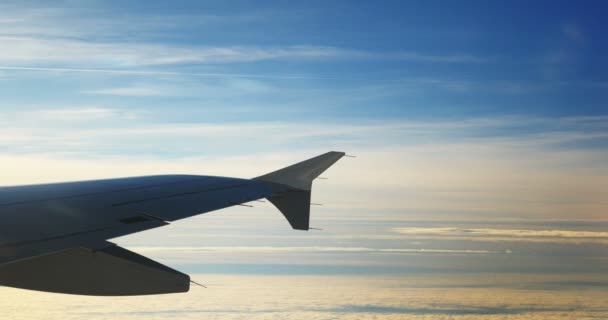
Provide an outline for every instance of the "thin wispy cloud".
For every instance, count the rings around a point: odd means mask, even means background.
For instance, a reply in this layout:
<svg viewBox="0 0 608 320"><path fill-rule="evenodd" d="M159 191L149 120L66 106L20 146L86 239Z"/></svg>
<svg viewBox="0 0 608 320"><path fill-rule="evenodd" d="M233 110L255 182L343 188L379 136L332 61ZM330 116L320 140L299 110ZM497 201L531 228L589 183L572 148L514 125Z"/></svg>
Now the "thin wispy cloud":
<svg viewBox="0 0 608 320"><path fill-rule="evenodd" d="M301 139L327 138L341 140L347 138L358 145L367 144L378 144L381 138L388 141L377 146L390 148L392 139L405 139L410 142L407 148L417 148L421 151L426 150L441 141L441 145L452 145L457 148L491 149L475 144L482 142L490 143L494 150L519 149L533 151L540 148L560 151L562 145L608 138L604 117L575 118L522 118L518 117L465 119L457 121L423 121L377 122L371 121L349 124L302 122L287 124L278 122L250 121L235 123L214 123L206 122L174 123L163 121L143 124L127 121L139 113L156 120L164 114L163 110L153 112L140 109L127 110L116 108L94 107L75 107L71 108L46 109L6 112L1 120L6 137L16 134L34 143L39 135L55 136L73 140L103 140L116 136L124 136L139 139L155 140L161 138L199 139L203 136L213 135L215 139L236 137L254 133L265 137L260 141L287 141ZM158 96L171 94L170 87L158 88L151 86L132 86L85 91L89 94L128 96ZM88 127L57 127L54 122L31 122L33 118L38 119L79 121L86 123ZM235 90L254 91L274 90L268 87L261 87L257 84L237 82L229 85ZM501 130L502 134L485 137L479 134L487 130ZM126 120L122 125L111 121L118 119ZM90 128L91 121L95 123L95 128ZM9 139L4 139L5 144L11 144ZM209 87L210 92L220 90Z"/></svg>
<svg viewBox="0 0 608 320"><path fill-rule="evenodd" d="M128 87L124 87L110 88L90 90L82 91L86 94L103 95L120 96L145 97L164 96L177 94L176 93L166 88L162 88L150 86L132 86Z"/></svg>
<svg viewBox="0 0 608 320"><path fill-rule="evenodd" d="M333 79L329 77L322 77L289 75L257 74L222 73L203 73L181 72L164 71L142 70L130 70L108 69L73 68L41 67L30 67L8 66L0 66L0 70L27 71L60 72L75 73L91 73L125 75L159 76L184 76L207 77L244 78L278 79Z"/></svg>
<svg viewBox="0 0 608 320"><path fill-rule="evenodd" d="M150 37L157 33L172 30L178 30L184 27L184 21L188 21L190 27L213 27L245 24L259 22L272 17L272 12L255 12L212 14L191 14L187 13L171 14L142 14L138 12L128 12L122 9L120 13L113 13L100 6L91 6L86 8L66 7L55 4L39 4L21 3L17 5L3 2L0 6L0 23L3 27L0 34L14 36L30 36L71 39L93 37L101 37L125 39L131 39L133 34ZM109 14L113 14L111 20L105 17ZM76 24L80 28L73 28Z"/></svg>
<svg viewBox="0 0 608 320"><path fill-rule="evenodd" d="M16 37L0 37L0 41L7 47L0 54L0 63L6 66L26 67L52 63L56 66L107 67L133 67L186 64L213 64L253 62L268 60L295 59L334 59L350 55L349 51L332 47L323 47L303 45L299 46L277 47L205 47L153 44L140 44L108 43L58 39L51 40L47 39Z"/></svg>
<svg viewBox="0 0 608 320"><path fill-rule="evenodd" d="M481 228L421 228L417 227L409 228L395 228L391 231L407 236L422 237L426 236L446 239L474 240L481 241L502 241L537 242L576 243L597 243L608 244L608 232L599 231L538 229L538 230L501 229Z"/></svg>
<svg viewBox="0 0 608 320"><path fill-rule="evenodd" d="M406 254L478 254L503 253L503 252L484 250L456 249L436 249L414 248L377 248L355 247L279 247L275 246L257 247L249 246L251 247L133 247L129 249L140 252L175 253L202 253L206 252L227 253L276 253L285 252L308 253L380 253L397 254L401 253Z"/></svg>
<svg viewBox="0 0 608 320"><path fill-rule="evenodd" d="M469 62L480 63L486 59L464 55L451 55L439 56L420 53L404 53L386 54L345 48L304 45L281 47L274 46L258 47L233 46L229 47L170 46L155 44L136 44L91 42L65 39L53 40L33 38L0 37L0 41L8 47L0 53L0 62L5 70L58 71L104 72L109 73L114 71L95 68L125 68L193 64L211 65L215 64L250 63L263 61L284 60L324 60L337 61L342 59L355 60L399 60L415 62L463 63ZM136 70L128 73L138 74L222 75L222 73L207 73L149 72ZM285 75L284 78L307 78L295 75ZM265 74L258 77L271 77ZM320 75L319 78L332 77ZM231 76L227 72L224 76Z"/></svg>
<svg viewBox="0 0 608 320"><path fill-rule="evenodd" d="M77 69L92 71L96 68L121 68L155 66L193 64L215 64L248 63L278 60L325 60L334 61L346 59L351 60L386 60L431 63L483 63L491 60L468 53L451 53L441 54L410 51L380 52L351 47L323 46L306 43L286 46L282 45L248 46L237 45L227 46L171 45L163 44L147 39L134 42L127 34L139 34L143 36L174 29L185 19L192 20L201 25L222 23L233 24L258 21L269 14L263 12L222 16L208 15L177 15L153 16L123 15L110 21L98 18L104 11L97 12L90 10L83 13L76 10L63 10L56 8L17 8L7 5L3 11L6 17L1 19L0 41L6 46L0 54L0 63L7 67L26 67L30 70ZM75 23L81 27L74 28Z"/></svg>
<svg viewBox="0 0 608 320"><path fill-rule="evenodd" d="M118 109L95 107L78 107L74 108L28 111L21 113L21 116L26 119L38 121L52 121L87 122L105 120L118 117L126 117L130 118L133 117L133 113Z"/></svg>

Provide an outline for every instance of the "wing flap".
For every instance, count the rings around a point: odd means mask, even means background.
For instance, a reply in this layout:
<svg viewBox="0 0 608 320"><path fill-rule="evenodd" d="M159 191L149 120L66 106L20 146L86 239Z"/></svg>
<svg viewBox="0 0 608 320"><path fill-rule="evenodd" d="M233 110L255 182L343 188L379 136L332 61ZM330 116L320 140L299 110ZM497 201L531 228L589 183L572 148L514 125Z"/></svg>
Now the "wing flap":
<svg viewBox="0 0 608 320"><path fill-rule="evenodd" d="M172 269L145 257L115 245L97 251L87 248L77 247L0 265L0 285L32 290L71 294L103 296L117 296L140 295L185 292L189 290L190 280L189 276Z"/></svg>

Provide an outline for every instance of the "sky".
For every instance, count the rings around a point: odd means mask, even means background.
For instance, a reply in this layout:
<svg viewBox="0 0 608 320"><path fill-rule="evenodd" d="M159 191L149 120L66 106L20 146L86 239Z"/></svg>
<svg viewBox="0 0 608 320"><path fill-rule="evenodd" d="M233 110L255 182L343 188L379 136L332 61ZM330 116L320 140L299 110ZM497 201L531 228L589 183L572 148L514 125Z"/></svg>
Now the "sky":
<svg viewBox="0 0 608 320"><path fill-rule="evenodd" d="M244 319L481 319L586 319L607 317L608 189L608 70L605 13L608 5L601 1L290 1L2 1L0 13L0 184L7 185L173 173L254 177L331 150L344 151L357 157L342 159L314 184L312 216L311 225L323 230L294 231L270 203L254 203L254 208L234 207L176 222L166 227L113 240L120 245L190 274L209 289L194 288L186 294L131 298L90 298L0 288L2 309L12 319L66 318L117 319L183 318ZM27 308L35 300L40 310Z"/></svg>

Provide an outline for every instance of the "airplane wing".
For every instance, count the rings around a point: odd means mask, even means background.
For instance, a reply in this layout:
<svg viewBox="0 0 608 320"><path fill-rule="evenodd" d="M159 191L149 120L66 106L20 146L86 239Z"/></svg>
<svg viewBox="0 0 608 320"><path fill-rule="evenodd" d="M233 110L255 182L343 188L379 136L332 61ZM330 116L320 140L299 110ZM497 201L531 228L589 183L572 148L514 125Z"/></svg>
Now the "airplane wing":
<svg viewBox="0 0 608 320"><path fill-rule="evenodd" d="M167 175L0 188L0 285L43 291L90 295L137 295L182 292L188 291L191 279L186 275L107 241L113 238L166 225L173 221L259 199L266 198L280 210L294 229L309 230L310 192L313 180L343 156L343 152L330 152L283 169L253 179L184 175Z"/></svg>

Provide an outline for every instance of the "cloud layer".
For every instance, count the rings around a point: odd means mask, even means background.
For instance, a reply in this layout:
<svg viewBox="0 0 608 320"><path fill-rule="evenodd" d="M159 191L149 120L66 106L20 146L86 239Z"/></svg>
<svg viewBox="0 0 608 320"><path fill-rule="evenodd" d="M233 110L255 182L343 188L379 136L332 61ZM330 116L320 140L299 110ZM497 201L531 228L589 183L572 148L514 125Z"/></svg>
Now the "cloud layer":
<svg viewBox="0 0 608 320"><path fill-rule="evenodd" d="M140 297L105 298L47 294L8 288L0 289L7 298L2 300L0 304L8 317L16 316L37 318L43 316L47 319L104 319L109 316L121 319L165 319L169 317L178 317L182 319L197 319L201 317L231 319L410 319L503 319L510 316L525 320L540 319L565 319L607 316L601 288L585 287L576 287L558 291L547 289L520 289L502 285L507 283L536 284L551 281L556 277L541 276L528 279L511 275L500 278L480 274L476 279L467 278L456 280L440 275L432 277L404 277L400 278L380 277L367 278L338 276L330 277L289 277L267 276L263 277L200 275L192 277L207 284L208 289L193 287L188 294ZM36 300L40 308L27 308L26 301ZM585 299L580 300L580 290L585 289Z"/></svg>
<svg viewBox="0 0 608 320"><path fill-rule="evenodd" d="M555 230L523 230L479 228L415 228L394 228L393 231L400 234L417 237L434 237L444 239L455 239L481 241L501 241L544 242L567 243L595 243L608 244L608 232L599 231Z"/></svg>

